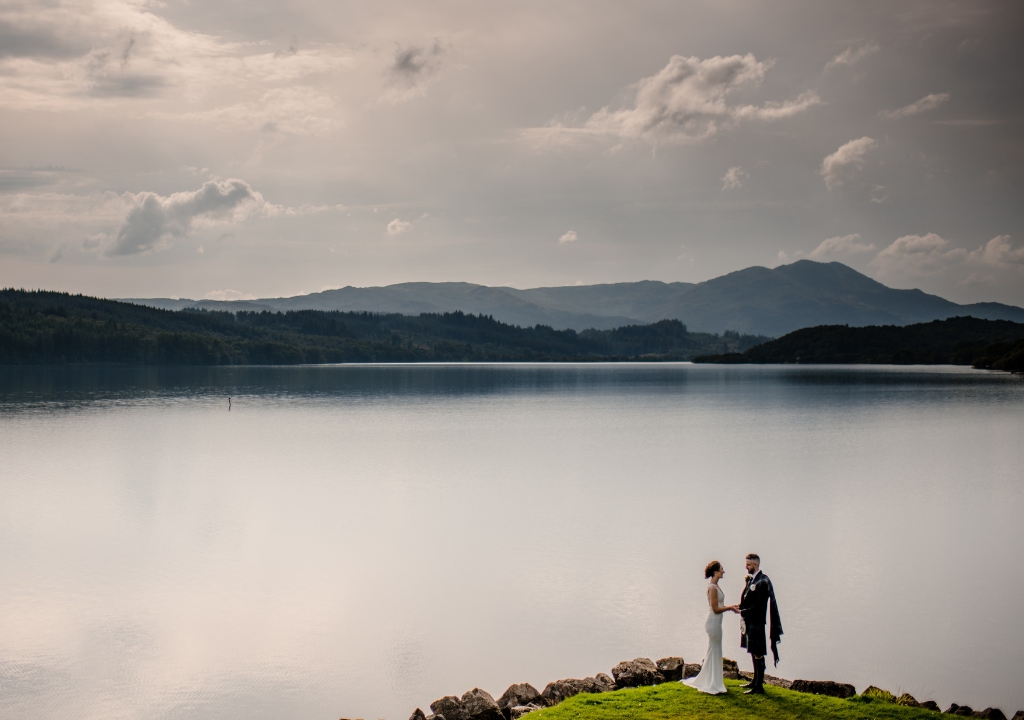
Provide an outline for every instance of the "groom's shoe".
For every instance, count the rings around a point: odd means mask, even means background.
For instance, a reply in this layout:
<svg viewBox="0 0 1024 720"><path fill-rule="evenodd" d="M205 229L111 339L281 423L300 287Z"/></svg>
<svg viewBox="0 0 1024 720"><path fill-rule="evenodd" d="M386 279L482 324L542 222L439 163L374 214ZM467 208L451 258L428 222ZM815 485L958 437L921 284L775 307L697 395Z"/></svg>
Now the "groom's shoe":
<svg viewBox="0 0 1024 720"><path fill-rule="evenodd" d="M744 694L766 694L762 686L753 686L748 689L744 691Z"/></svg>

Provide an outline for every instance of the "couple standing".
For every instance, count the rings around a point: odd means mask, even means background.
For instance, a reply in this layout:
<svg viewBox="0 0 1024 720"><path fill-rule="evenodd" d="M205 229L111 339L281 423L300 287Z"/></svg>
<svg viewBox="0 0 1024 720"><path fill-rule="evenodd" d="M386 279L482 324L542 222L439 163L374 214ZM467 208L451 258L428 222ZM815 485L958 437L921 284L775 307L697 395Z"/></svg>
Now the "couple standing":
<svg viewBox="0 0 1024 720"><path fill-rule="evenodd" d="M705 577L710 580L707 592L709 610L705 623L709 641L706 656L699 674L682 682L702 692L713 694L727 693L723 678L722 625L723 614L729 611L741 614L741 646L753 657L754 677L746 686L746 694L764 694L763 684L765 673L766 637L765 633L769 602L771 606L770 624L771 648L776 667L779 659L777 645L783 632L771 581L760 569L760 557L752 553L746 556L746 568L748 573L739 605L724 606L725 596L718 584L724 573L724 569L719 561L712 561L705 567Z"/></svg>

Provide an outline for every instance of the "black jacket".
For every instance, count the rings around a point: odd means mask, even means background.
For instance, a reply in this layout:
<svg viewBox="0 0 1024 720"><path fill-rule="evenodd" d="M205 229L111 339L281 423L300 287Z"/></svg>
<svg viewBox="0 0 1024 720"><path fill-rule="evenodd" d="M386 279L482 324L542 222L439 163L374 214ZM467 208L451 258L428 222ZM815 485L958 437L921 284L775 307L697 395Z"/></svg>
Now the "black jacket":
<svg viewBox="0 0 1024 720"><path fill-rule="evenodd" d="M758 627L763 628L766 624L770 600L770 633L771 649L776 667L779 659L777 646L783 632L779 613L772 583L768 577L762 572L755 577L748 577L740 601L740 614L748 628ZM746 637L741 640L741 646L746 647Z"/></svg>

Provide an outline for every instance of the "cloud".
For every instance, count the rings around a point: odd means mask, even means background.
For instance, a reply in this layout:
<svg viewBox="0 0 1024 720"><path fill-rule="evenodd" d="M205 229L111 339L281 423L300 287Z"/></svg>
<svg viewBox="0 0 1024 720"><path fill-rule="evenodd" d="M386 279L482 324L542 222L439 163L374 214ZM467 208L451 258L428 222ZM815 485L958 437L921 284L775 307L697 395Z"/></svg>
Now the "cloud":
<svg viewBox="0 0 1024 720"><path fill-rule="evenodd" d="M105 253L109 256L132 255L158 249L167 239L187 236L196 224L214 224L220 222L237 222L267 205L263 197L244 181L236 179L221 181L207 181L198 190L175 193L165 198L149 191L132 195L132 205L112 244Z"/></svg>
<svg viewBox="0 0 1024 720"><path fill-rule="evenodd" d="M1024 276L1024 247L1013 248L1008 235L996 236L983 245L972 251L961 248L951 247L949 241L934 233L902 236L880 252L871 263L882 275L901 277L918 278L948 274L959 274L964 271L974 269L1013 271ZM976 273L972 273L975 279L980 278Z"/></svg>
<svg viewBox="0 0 1024 720"><path fill-rule="evenodd" d="M937 108L948 101L951 97L951 93L940 93L936 94L930 94L910 104L898 109L890 111L881 111L880 116L889 119L899 119L930 111Z"/></svg>
<svg viewBox="0 0 1024 720"><path fill-rule="evenodd" d="M387 68L386 73L389 78L389 86L385 91L382 99L388 102L397 103L425 94L428 87L438 78L441 65L441 59L446 50L439 40L435 40L429 47L413 45L406 48L399 47L395 52L393 60Z"/></svg>
<svg viewBox="0 0 1024 720"><path fill-rule="evenodd" d="M850 46L836 56L825 65L825 72L841 65L851 67L855 65L865 58L878 52L880 48L878 44L873 42L869 42L856 46Z"/></svg>
<svg viewBox="0 0 1024 720"><path fill-rule="evenodd" d="M722 191L741 188L744 178L749 178L749 174L739 166L735 166L728 169L722 179L723 182Z"/></svg>
<svg viewBox="0 0 1024 720"><path fill-rule="evenodd" d="M389 222L386 229L388 235L393 236L406 232L412 228L412 223L395 218Z"/></svg>
<svg viewBox="0 0 1024 720"><path fill-rule="evenodd" d="M578 239L578 236L575 230L569 230L559 237L559 244L575 243Z"/></svg>
<svg viewBox="0 0 1024 720"><path fill-rule="evenodd" d="M875 251L876 247L873 243L867 244L859 242L861 236L856 234L829 238L825 240L806 256L816 260L822 260L831 256L850 256Z"/></svg>
<svg viewBox="0 0 1024 720"><path fill-rule="evenodd" d="M254 300L258 298L254 295L231 289L225 289L221 290L215 290L208 292L204 295L204 299L209 300L224 301L247 300Z"/></svg>
<svg viewBox="0 0 1024 720"><path fill-rule="evenodd" d="M673 55L667 65L655 75L640 80L632 86L632 105L615 111L606 107L593 114L581 127L567 127L559 123L528 130L527 135L535 140L562 141L576 137L608 137L630 140L643 139L653 144L695 142L712 137L723 127L742 120L776 120L790 117L822 102L814 92L805 92L793 101L767 103L763 105L729 105L726 97L737 88L760 83L773 61L757 61L754 54L703 59Z"/></svg>
<svg viewBox="0 0 1024 720"><path fill-rule="evenodd" d="M862 137L858 139L852 140L841 146L838 150L824 158L819 174L823 177L827 188L830 190L842 184L844 179L854 168L858 169L864 166L864 156L868 151L876 146L876 142L870 137Z"/></svg>

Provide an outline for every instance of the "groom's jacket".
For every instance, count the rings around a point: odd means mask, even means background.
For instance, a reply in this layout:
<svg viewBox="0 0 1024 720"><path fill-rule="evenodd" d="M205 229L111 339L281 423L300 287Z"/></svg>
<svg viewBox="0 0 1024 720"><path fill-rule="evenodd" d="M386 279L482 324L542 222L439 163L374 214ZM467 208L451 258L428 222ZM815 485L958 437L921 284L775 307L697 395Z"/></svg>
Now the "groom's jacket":
<svg viewBox="0 0 1024 720"><path fill-rule="evenodd" d="M777 646L783 632L779 613L772 583L768 577L762 572L754 577L748 577L740 600L740 612L748 633L760 631L763 635L770 603L770 631L771 649L776 666L779 658ZM741 641L742 647L747 647L747 639L744 635Z"/></svg>

